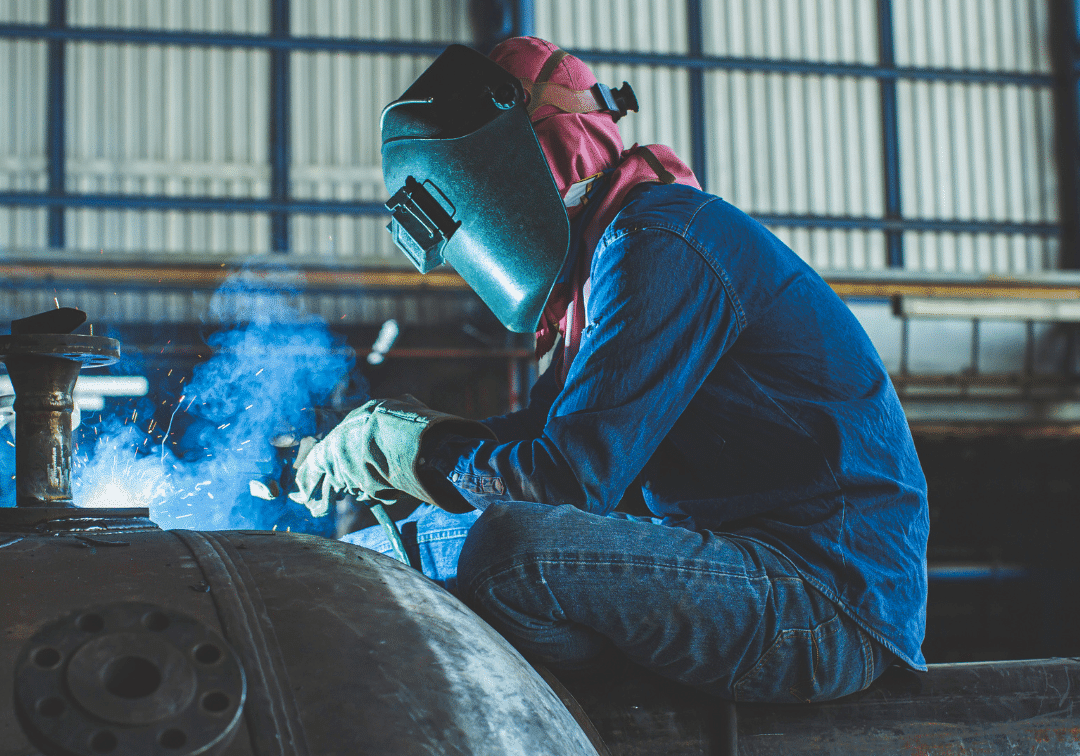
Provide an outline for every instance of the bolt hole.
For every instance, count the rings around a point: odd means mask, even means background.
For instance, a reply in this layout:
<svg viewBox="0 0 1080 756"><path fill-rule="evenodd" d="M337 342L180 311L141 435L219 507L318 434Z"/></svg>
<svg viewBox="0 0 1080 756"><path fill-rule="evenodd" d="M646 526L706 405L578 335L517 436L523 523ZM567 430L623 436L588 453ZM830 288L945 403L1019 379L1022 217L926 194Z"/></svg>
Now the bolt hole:
<svg viewBox="0 0 1080 756"><path fill-rule="evenodd" d="M209 643L205 643L196 648L194 654L196 660L203 664L213 664L220 660L222 656L222 652L216 645Z"/></svg>
<svg viewBox="0 0 1080 756"><path fill-rule="evenodd" d="M116 736L111 731L99 731L93 735L90 741L90 748L96 753L109 753L115 750L118 744Z"/></svg>
<svg viewBox="0 0 1080 756"><path fill-rule="evenodd" d="M202 698L201 705L204 710L211 713L220 713L228 709L230 705L230 698L225 693L216 691L207 694Z"/></svg>
<svg viewBox="0 0 1080 756"><path fill-rule="evenodd" d="M42 700L37 705L37 709L38 713L45 717L54 718L59 716L66 710L66 705L62 699L54 697L50 697Z"/></svg>
<svg viewBox="0 0 1080 756"><path fill-rule="evenodd" d="M55 648L42 648L35 653L33 659L36 665L43 668L51 668L56 666L61 660L61 654Z"/></svg>
<svg viewBox="0 0 1080 756"><path fill-rule="evenodd" d="M134 656L126 656L112 661L106 669L104 677L105 687L110 693L121 698L132 699L142 698L150 695L158 689L162 681L161 674L156 665L145 658Z"/></svg>
<svg viewBox="0 0 1080 756"><path fill-rule="evenodd" d="M76 620L76 624L77 628L85 632L94 633L101 631L104 627L104 620L100 615L93 613L89 613L81 616Z"/></svg>
<svg viewBox="0 0 1080 756"><path fill-rule="evenodd" d="M185 745L187 741L186 733L178 729L173 728L163 731L160 735L158 741L161 746L168 749L176 749Z"/></svg>
<svg viewBox="0 0 1080 756"><path fill-rule="evenodd" d="M149 630L155 632L160 632L168 628L170 624L169 618L161 612L157 611L153 611L146 614L142 619L144 626Z"/></svg>

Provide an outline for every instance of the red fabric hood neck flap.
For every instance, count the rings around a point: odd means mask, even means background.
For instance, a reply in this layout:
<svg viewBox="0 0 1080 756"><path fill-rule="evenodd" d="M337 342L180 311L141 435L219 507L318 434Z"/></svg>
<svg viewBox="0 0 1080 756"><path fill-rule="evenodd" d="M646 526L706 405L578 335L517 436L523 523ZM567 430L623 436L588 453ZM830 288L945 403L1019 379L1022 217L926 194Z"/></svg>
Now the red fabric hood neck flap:
<svg viewBox="0 0 1080 756"><path fill-rule="evenodd" d="M563 351L556 363L561 385L579 348L584 323L592 256L598 240L623 205L630 190L640 183L676 183L701 188L691 169L666 145L634 146L625 151L613 114L599 108L590 112L566 112L588 110L596 77L585 63L545 40L522 36L499 43L489 57L521 81L534 100L530 105L530 120L571 219L581 212L583 205L574 203L572 186L603 172L613 170L607 192L597 200L600 204L586 229L567 284L557 284L549 297L537 333L537 357L552 349L558 333L563 334Z"/></svg>

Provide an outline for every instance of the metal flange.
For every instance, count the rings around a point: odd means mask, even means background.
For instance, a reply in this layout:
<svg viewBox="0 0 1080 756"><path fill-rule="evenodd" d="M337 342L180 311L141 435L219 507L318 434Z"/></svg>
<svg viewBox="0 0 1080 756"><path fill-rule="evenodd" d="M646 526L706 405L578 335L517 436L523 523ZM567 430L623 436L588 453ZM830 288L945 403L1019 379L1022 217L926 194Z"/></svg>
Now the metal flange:
<svg viewBox="0 0 1080 756"><path fill-rule="evenodd" d="M47 756L211 756L225 749L238 729L246 695L246 678L238 656L215 630L187 615L148 603L124 602L85 608L43 627L25 644L15 667L15 705L19 721L29 739Z"/></svg>
<svg viewBox="0 0 1080 756"><path fill-rule="evenodd" d="M70 360L80 363L84 367L98 367L114 363L120 358L120 341L105 337L80 334L20 334L8 336L0 336L0 356L7 360L13 357L33 356L58 358Z"/></svg>

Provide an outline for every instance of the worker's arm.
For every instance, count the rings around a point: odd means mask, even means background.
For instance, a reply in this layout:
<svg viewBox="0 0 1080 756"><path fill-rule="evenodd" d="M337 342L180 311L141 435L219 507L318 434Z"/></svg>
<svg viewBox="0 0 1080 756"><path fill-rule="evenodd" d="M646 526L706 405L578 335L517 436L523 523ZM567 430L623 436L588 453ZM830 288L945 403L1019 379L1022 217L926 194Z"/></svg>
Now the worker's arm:
<svg viewBox="0 0 1080 756"><path fill-rule="evenodd" d="M497 500L521 500L570 505L601 514L612 511L739 332L739 306L726 291L719 271L675 232L647 228L626 233L599 247L594 255L591 290L580 350L542 428L534 437L510 442L491 442L455 437L443 438L431 451L429 462L443 472L469 502L480 509Z"/></svg>
<svg viewBox="0 0 1080 756"><path fill-rule="evenodd" d="M505 442L523 440L539 436L542 432L552 405L559 392L559 388L555 377L558 372L557 365L554 365L541 375L530 391L530 398L526 408L506 415L492 417L482 421L484 425L491 429L497 438Z"/></svg>

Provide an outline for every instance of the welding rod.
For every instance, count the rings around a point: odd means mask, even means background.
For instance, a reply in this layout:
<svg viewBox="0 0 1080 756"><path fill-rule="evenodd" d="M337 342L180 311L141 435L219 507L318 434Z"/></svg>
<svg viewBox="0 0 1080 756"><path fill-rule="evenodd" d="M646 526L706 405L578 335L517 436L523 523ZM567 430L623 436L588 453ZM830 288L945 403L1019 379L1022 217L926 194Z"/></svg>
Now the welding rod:
<svg viewBox="0 0 1080 756"><path fill-rule="evenodd" d="M384 528L396 559L406 565L420 571L420 565L412 564L406 552L400 533L395 523L381 503L376 501L369 506L376 519Z"/></svg>

